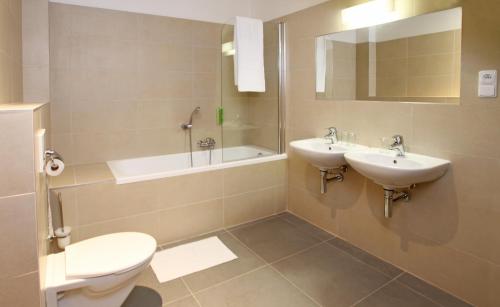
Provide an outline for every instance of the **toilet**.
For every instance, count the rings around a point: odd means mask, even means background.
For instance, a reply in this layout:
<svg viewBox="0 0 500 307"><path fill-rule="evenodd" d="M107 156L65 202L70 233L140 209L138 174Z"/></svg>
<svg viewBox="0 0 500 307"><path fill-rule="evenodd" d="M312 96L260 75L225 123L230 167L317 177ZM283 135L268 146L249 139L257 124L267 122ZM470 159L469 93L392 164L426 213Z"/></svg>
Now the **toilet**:
<svg viewBox="0 0 500 307"><path fill-rule="evenodd" d="M156 240L151 236L146 234L133 232L124 232L105 235L78 242L67 246L64 252L48 255L47 260L45 286L45 292L47 307L81 307L85 306L102 307L120 307L134 287L137 277L148 267L157 248Z"/></svg>

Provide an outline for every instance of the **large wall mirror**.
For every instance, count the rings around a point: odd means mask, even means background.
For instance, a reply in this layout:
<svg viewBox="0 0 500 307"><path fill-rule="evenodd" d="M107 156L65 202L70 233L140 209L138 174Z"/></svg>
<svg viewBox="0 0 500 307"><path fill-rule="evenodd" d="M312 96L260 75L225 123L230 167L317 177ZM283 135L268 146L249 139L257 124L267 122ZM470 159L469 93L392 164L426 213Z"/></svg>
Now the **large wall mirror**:
<svg viewBox="0 0 500 307"><path fill-rule="evenodd" d="M459 103L460 94L462 11L460 7L448 10L427 14L369 27L324 35L316 38L316 95L318 99L423 102Z"/></svg>

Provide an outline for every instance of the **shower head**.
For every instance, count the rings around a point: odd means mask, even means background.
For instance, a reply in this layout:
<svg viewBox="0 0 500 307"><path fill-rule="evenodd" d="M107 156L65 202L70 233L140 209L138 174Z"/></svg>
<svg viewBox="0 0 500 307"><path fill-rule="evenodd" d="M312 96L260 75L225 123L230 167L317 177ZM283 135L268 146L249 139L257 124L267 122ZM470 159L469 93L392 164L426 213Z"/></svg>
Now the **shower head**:
<svg viewBox="0 0 500 307"><path fill-rule="evenodd" d="M192 127L193 118L194 114L200 111L201 109L198 105L192 112L190 116L189 122L187 123L183 123L181 126L182 128L186 130L187 129L191 129Z"/></svg>
<svg viewBox="0 0 500 307"><path fill-rule="evenodd" d="M189 124L192 124L193 119L193 115L196 113L198 113L201 109L198 105L192 112L190 118Z"/></svg>

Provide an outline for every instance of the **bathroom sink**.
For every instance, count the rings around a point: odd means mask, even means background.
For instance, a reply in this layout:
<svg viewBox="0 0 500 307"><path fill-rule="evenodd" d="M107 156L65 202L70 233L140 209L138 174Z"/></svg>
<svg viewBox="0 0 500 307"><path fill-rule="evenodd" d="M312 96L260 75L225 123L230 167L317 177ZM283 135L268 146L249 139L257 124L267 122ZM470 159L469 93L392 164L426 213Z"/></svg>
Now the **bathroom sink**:
<svg viewBox="0 0 500 307"><path fill-rule="evenodd" d="M323 138L315 138L311 139L307 139L290 142L291 148L310 163L321 170L326 170L338 168L347 164L344 158L344 153L366 149L366 147L360 145L340 143L331 144L329 141Z"/></svg>
<svg viewBox="0 0 500 307"><path fill-rule="evenodd" d="M388 190L411 187L411 185L436 180L445 174L450 164L450 161L422 155L407 153L402 157L397 156L392 152L383 152L380 150L368 150L370 151L352 152L346 153L345 158L349 164L357 171L366 177L381 185Z"/></svg>

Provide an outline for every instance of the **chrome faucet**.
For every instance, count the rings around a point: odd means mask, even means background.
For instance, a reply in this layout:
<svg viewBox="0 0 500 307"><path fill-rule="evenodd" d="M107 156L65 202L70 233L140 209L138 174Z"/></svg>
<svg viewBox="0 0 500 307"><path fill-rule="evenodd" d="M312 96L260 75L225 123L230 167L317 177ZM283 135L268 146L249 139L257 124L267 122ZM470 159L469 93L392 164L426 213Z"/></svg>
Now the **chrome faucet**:
<svg viewBox="0 0 500 307"><path fill-rule="evenodd" d="M405 155L404 141L402 136L400 135L395 135L391 138L393 139L393 143L391 145L390 144L388 149L391 150L396 151L398 157L404 157Z"/></svg>
<svg viewBox="0 0 500 307"><path fill-rule="evenodd" d="M210 137L205 137L207 138L198 141L198 143L197 143L200 148L203 148L214 149L216 142L214 138Z"/></svg>
<svg viewBox="0 0 500 307"><path fill-rule="evenodd" d="M330 128L326 128L329 132L324 137L324 139L328 140L332 143L330 144L334 144L338 142L337 131L338 130L334 127L328 127Z"/></svg>

